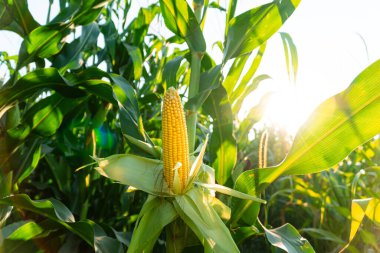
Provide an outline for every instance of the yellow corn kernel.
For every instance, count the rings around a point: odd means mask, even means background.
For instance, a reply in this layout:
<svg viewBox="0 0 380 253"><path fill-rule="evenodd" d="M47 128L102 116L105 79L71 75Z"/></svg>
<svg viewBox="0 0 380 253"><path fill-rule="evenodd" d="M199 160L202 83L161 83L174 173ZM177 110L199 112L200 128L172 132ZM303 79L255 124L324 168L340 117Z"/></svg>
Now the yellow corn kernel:
<svg viewBox="0 0 380 253"><path fill-rule="evenodd" d="M189 163L188 142L187 131L184 112L179 95L176 89L170 87L164 96L162 110L162 138L163 152L164 174L165 179L169 187L175 194L182 193L186 185L189 171Z"/></svg>

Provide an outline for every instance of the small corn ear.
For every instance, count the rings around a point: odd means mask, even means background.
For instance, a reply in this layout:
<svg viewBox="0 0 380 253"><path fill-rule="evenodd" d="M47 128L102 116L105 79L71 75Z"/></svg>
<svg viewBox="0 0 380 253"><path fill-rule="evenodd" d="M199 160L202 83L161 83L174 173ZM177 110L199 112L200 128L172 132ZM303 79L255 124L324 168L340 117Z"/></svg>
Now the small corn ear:
<svg viewBox="0 0 380 253"><path fill-rule="evenodd" d="M184 112L179 95L176 89L175 90L173 87L169 88L164 96L162 110L162 138L163 152L164 174L165 179L169 187L175 194L182 193L186 186L189 170L189 159L188 142L187 131ZM181 167L177 165L181 163Z"/></svg>

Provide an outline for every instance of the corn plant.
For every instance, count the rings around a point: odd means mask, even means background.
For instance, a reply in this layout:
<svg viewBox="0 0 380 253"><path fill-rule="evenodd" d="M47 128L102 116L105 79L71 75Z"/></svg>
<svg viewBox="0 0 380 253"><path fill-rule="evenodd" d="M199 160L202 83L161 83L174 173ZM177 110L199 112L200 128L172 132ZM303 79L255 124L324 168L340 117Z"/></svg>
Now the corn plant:
<svg viewBox="0 0 380 253"><path fill-rule="evenodd" d="M8 71L0 90L0 252L146 252L222 252L257 251L315 252L313 248L324 251L312 235L328 235L328 225L313 231L298 219L276 220L272 206L281 204L272 196L299 194L303 182L295 176L325 171L339 163L355 149L379 133L379 100L380 61L374 62L355 78L349 88L323 102L299 130L283 161L268 158L268 152L272 152L273 135L256 131L257 141L250 142L247 134L260 117L260 108L253 108L248 117L240 122L236 118L244 100L268 75L256 73L266 49L266 42L275 34L298 7L300 0L275 0L235 16L237 0L230 0L226 10L216 2L194 0L191 7L186 0L161 0L139 9L131 23L127 22L132 1L59 1L60 12L54 18L48 13L46 24L39 24L29 11L27 0L4 1L0 1L0 29L15 32L23 39L18 55L12 57L5 52L0 53L0 62ZM354 250L366 226L366 219L375 224L379 224L377 187L371 192L365 192L339 204L351 212L349 233L338 240L337 250ZM223 52L222 62L217 62L207 53L203 30L210 8L217 8L226 20L224 40L216 43ZM295 78L297 67L295 45L288 34L280 33L288 54L287 72ZM150 27L156 17L172 34L167 37L151 32ZM289 177L298 187L294 193L287 184ZM352 185L359 185L362 173L352 179ZM288 221L292 222L310 241L303 237ZM104 37L104 47L97 41ZM309 198L316 190L308 190ZM337 195L336 201L344 201L342 197ZM376 162L370 166L376 170Z"/></svg>

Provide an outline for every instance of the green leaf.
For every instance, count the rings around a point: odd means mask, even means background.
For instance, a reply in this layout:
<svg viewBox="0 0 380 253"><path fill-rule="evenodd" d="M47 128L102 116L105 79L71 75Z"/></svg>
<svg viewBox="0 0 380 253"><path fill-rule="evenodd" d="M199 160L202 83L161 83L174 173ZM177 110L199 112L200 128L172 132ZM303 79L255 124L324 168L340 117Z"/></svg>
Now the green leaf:
<svg viewBox="0 0 380 253"><path fill-rule="evenodd" d="M0 252L5 253L30 252L36 252L38 248L33 247L33 243L32 239L38 239L47 236L51 231L45 229L41 226L33 221L27 220L25 221L21 221L14 223L8 225L0 230Z"/></svg>
<svg viewBox="0 0 380 253"><path fill-rule="evenodd" d="M34 54L41 58L47 58L57 53L61 50L62 46L62 40L65 35L66 28L67 29L67 25L50 25L48 26L42 26L32 31L29 35L25 40L25 44L28 54L30 55Z"/></svg>
<svg viewBox="0 0 380 253"><path fill-rule="evenodd" d="M151 252L154 245L164 227L175 220L178 216L178 215L172 204L168 201L155 197L150 197L145 203L139 215L139 219L133 232L132 239L128 248L128 252Z"/></svg>
<svg viewBox="0 0 380 253"><path fill-rule="evenodd" d="M18 221L20 222L13 223L4 227L4 228L0 229L0 245L2 244L2 240L29 240L34 238L41 234L44 230L37 224L33 221Z"/></svg>
<svg viewBox="0 0 380 253"><path fill-rule="evenodd" d="M16 69L17 70L31 62L38 60L38 58L47 58L56 54L59 53L62 48L63 44L62 40L69 32L69 24L53 24L49 25L41 26L35 29L25 38L20 47L19 56Z"/></svg>
<svg viewBox="0 0 380 253"><path fill-rule="evenodd" d="M44 157L51 171L60 191L64 192L66 194L70 194L71 188L70 190L71 184L71 177L72 173L69 166L64 158L57 159L53 154L46 154Z"/></svg>
<svg viewBox="0 0 380 253"><path fill-rule="evenodd" d="M252 195L256 194L256 189L255 176L260 187L257 192L259 192L281 175L301 174L314 173L324 170L334 165L346 157L353 150L361 144L366 142L371 138L380 132L380 119L372 116L376 114L380 109L380 60L371 65L356 77L350 86L344 91L324 101L311 115L298 132L296 136L292 147L283 163L275 167L250 170L243 173L239 176L236 182L235 189ZM248 202L240 201L240 204L234 209L239 215L250 206ZM242 216L252 216L248 212Z"/></svg>
<svg viewBox="0 0 380 253"><path fill-rule="evenodd" d="M168 29L185 40L189 47L192 52L205 52L206 48L206 44L201 30L198 22L191 8L185 0L160 0L160 5L162 14L164 18L165 23Z"/></svg>
<svg viewBox="0 0 380 253"><path fill-rule="evenodd" d="M307 239L303 238L293 226L288 223L278 228L272 229L268 229L264 228L266 237L271 244L276 247L280 248L285 251L291 253L314 253L315 251L307 240Z"/></svg>
<svg viewBox="0 0 380 253"><path fill-rule="evenodd" d="M298 132L296 136L292 147L285 161L280 166L280 170L284 170L286 175L314 173L324 170L342 160L353 150L380 132L379 124L380 120L376 117L372 117L380 108L380 60L371 65L356 77L350 86L344 91L324 101L310 116Z"/></svg>
<svg viewBox="0 0 380 253"><path fill-rule="evenodd" d="M228 5L226 16L225 33L225 37L227 37L228 31L228 25L230 21L235 15L235 13L237 5L237 0L230 0L229 3L229 7Z"/></svg>
<svg viewBox="0 0 380 253"><path fill-rule="evenodd" d="M0 30L7 30L12 31L18 34L22 37L24 37L27 35L39 25L34 19L31 14L28 8L28 2L25 0L19 0L15 1L0 1Z"/></svg>
<svg viewBox="0 0 380 253"><path fill-rule="evenodd" d="M98 69L90 68L74 74L68 74L64 76L60 75L57 69L53 68L47 68L45 69L38 69L25 75L16 82L13 86L0 89L0 115L9 107L7 106L17 101L21 102L25 100L36 93L44 91L47 89L53 89L57 91L61 94L67 97L79 97L84 96L88 93L94 94L116 105L116 102L112 93L112 86L101 78L110 76L108 74Z"/></svg>
<svg viewBox="0 0 380 253"><path fill-rule="evenodd" d="M169 196L171 193L163 177L163 165L161 161L128 154L123 154L119 155L114 155L107 158L97 158L99 166L97 170L100 174L111 179L126 185L132 186L140 190L142 190L153 195L162 196Z"/></svg>
<svg viewBox="0 0 380 253"><path fill-rule="evenodd" d="M208 202L208 196L199 189L194 188L183 195L175 196L175 201L173 201L174 206L181 219L189 226L199 239L205 248L210 247L213 252L227 252L225 253L240 252L233 240L229 231L218 215Z"/></svg>
<svg viewBox="0 0 380 253"><path fill-rule="evenodd" d="M221 11L226 11L226 9L221 6L221 5L214 1L208 5L209 8L213 8L217 9Z"/></svg>
<svg viewBox="0 0 380 253"><path fill-rule="evenodd" d="M125 43L124 44L131 58L133 63L134 77L135 80L139 80L142 74L143 66L143 62L142 55L139 48L135 46L129 45Z"/></svg>
<svg viewBox="0 0 380 253"><path fill-rule="evenodd" d="M254 226L244 227L240 226L233 230L233 235L232 233L235 242L239 245L241 243L246 239L252 236L260 234L260 231Z"/></svg>
<svg viewBox="0 0 380 253"><path fill-rule="evenodd" d="M31 146L25 146L24 148L24 152L22 152L16 156L14 156L21 160L21 162L17 169L17 172L14 177L15 181L17 178L17 182L20 183L30 175L37 166L39 162L41 154L41 145L39 140L35 139L34 141L33 139Z"/></svg>
<svg viewBox="0 0 380 253"><path fill-rule="evenodd" d="M39 135L47 137L53 135L61 125L63 118L69 111L73 109L79 104L84 101L80 99L72 99L64 98L58 94L54 94L41 100L35 104L24 114L20 125L17 126L8 130L8 134L13 138L21 140L26 138L31 132L35 132Z"/></svg>
<svg viewBox="0 0 380 253"><path fill-rule="evenodd" d="M185 108L190 110L192 111L196 111L201 107L213 90L219 87L220 85L220 81L222 77L221 69L221 65L217 65L212 68L202 73L200 77L199 91L197 95L190 99L188 101L185 105Z"/></svg>
<svg viewBox="0 0 380 253"><path fill-rule="evenodd" d="M240 111L242 105L246 97L251 93L256 90L261 82L265 80L271 79L271 77L267 75L263 74L263 75L256 76L251 82L250 84L245 86L241 91L235 90L237 91L233 93L231 97L231 101L234 101L232 109L233 113L236 114ZM265 97L264 97L260 100L265 101ZM237 97L234 97L236 93ZM239 92L240 94L237 93Z"/></svg>
<svg viewBox="0 0 380 253"><path fill-rule="evenodd" d="M18 195L13 195L0 199L0 203L4 204L8 204L19 208L31 211L35 213L40 214L53 220L67 222L72 223L70 222L75 222L74 216L67 207L65 207L62 203L57 200L52 199L50 200L42 200L34 201L30 199L28 195L24 194L16 194Z"/></svg>
<svg viewBox="0 0 380 253"><path fill-rule="evenodd" d="M183 56L180 56L176 57L165 64L162 76L163 86L163 87L165 90L169 88L169 87L173 87L178 88L177 85L177 73L181 63L184 58Z"/></svg>
<svg viewBox="0 0 380 253"><path fill-rule="evenodd" d="M144 141L147 139L145 134L141 116L139 110L136 91L132 87L129 82L122 77L114 74L109 74L114 84L113 88L114 96L117 100L120 111L120 116L121 128L124 133L136 139Z"/></svg>
<svg viewBox="0 0 380 253"><path fill-rule="evenodd" d="M100 31L98 26L96 23L92 23L82 27L82 33L80 37L69 44L67 44L63 47L62 52L55 57L53 61L53 67L60 68L65 67L65 69L76 69L80 67L83 63L82 56L82 52L87 49L92 48L90 47L96 46L97 41ZM60 72L65 72L64 70Z"/></svg>
<svg viewBox="0 0 380 253"><path fill-rule="evenodd" d="M145 8L140 8L137 16L131 23L128 27L127 30L127 37L126 41L127 41L133 45L140 45L144 44L144 40L147 34L150 27L151 22L152 22L158 13L160 13L160 8L156 2L154 2L154 3Z"/></svg>
<svg viewBox="0 0 380 253"><path fill-rule="evenodd" d="M230 104L228 100L227 94L223 86L219 86L218 88L213 90L205 102L203 106L204 111L213 118L213 132L211 136L209 148L212 166L215 170L217 183L228 186L232 186L232 178L231 176L232 170L236 163L237 155L236 141L233 135L233 117Z"/></svg>
<svg viewBox="0 0 380 253"><path fill-rule="evenodd" d="M11 171L6 174L4 173L0 173L0 198L7 196L11 193L11 191L13 184L12 180L13 172ZM1 205L0 203L0 228L3 227L3 226L10 215L13 208L12 206L6 205Z"/></svg>
<svg viewBox="0 0 380 253"><path fill-rule="evenodd" d="M324 101L311 115L298 132L296 136L292 147L283 163L275 167L247 171L241 174L237 180L236 184L238 188L245 184L243 188L250 189L254 189L255 185L252 181L252 175L256 174L259 175L259 184L263 187L272 182L282 174L288 175L314 173L324 170L334 165L346 157L353 150L361 144L366 142L371 138L380 132L380 119L377 117L373 117L380 109L380 60L371 65L356 77L350 86L344 91Z"/></svg>
<svg viewBox="0 0 380 253"><path fill-rule="evenodd" d="M28 195L22 194L17 195L13 195L0 199L0 204L8 205L16 207L18 209L26 210L48 218L52 221L56 222L68 230L77 235L92 247L94 246L95 252L110 252L108 249L120 248L121 246L119 242L111 238L105 238L106 234L102 230L100 226L89 220L87 220L76 222L73 215L67 207L59 201L55 199L32 201ZM119 251L112 251L111 252L121 252Z"/></svg>
<svg viewBox="0 0 380 253"><path fill-rule="evenodd" d="M298 69L298 56L297 49L293 41L291 36L288 33L280 32L281 37L284 47L285 56L286 60L286 64L289 80L290 81L296 82L296 78Z"/></svg>
<svg viewBox="0 0 380 253"><path fill-rule="evenodd" d="M249 53L266 41L284 24L288 17L290 17L300 2L302 0L287 0L277 1L278 0L272 2L250 10L230 20L229 24L223 61L225 62L230 59Z"/></svg>
<svg viewBox="0 0 380 253"><path fill-rule="evenodd" d="M79 25L86 25L96 20L103 8L109 1L110 0L88 0L84 1L81 1L81 4L78 10L72 20L74 24Z"/></svg>
<svg viewBox="0 0 380 253"><path fill-rule="evenodd" d="M240 192L224 186L216 184L207 184L199 182L195 182L195 184L199 185L205 188L224 194L234 197L242 199L244 199L266 204L266 201L262 199Z"/></svg>
<svg viewBox="0 0 380 253"><path fill-rule="evenodd" d="M152 144L145 142L144 142L126 134L124 134L124 135L128 141L140 148L142 150L153 156L158 159L160 159L162 151L161 152L161 147L152 145Z"/></svg>
<svg viewBox="0 0 380 253"><path fill-rule="evenodd" d="M266 48L266 43L263 43L259 48L257 51L256 56L254 57L252 62L248 70L241 80L236 86L235 91L234 89L230 97L230 101L232 101L232 103L235 103L235 100L239 99L242 100L242 97L246 98L243 94L246 89L248 84L251 80L255 74L260 64Z"/></svg>
<svg viewBox="0 0 380 253"><path fill-rule="evenodd" d="M233 63L229 70L227 75L223 82L223 85L226 90L227 94L230 99L232 93L234 89L237 85L246 63L250 55L248 53L247 55L243 55L239 57L235 58Z"/></svg>
<svg viewBox="0 0 380 253"><path fill-rule="evenodd" d="M299 230L302 233L306 233L308 234L313 238L322 240L326 240L334 242L338 244L345 244L345 243L341 238L329 231L323 229L313 228L304 228Z"/></svg>

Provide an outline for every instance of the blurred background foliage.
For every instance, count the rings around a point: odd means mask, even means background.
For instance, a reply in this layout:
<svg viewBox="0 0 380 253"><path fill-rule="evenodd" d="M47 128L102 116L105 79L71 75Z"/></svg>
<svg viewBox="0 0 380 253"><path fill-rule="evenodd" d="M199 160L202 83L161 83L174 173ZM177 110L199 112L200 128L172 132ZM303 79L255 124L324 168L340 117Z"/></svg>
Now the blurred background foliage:
<svg viewBox="0 0 380 253"><path fill-rule="evenodd" d="M148 157L159 157L161 118L161 98L167 87L175 84L185 95L189 84L191 56L182 37L174 34L165 38L152 31L151 23L155 20L164 23L159 2L140 9L137 13L130 13L131 1L115 0L111 1L95 0L81 1L59 0L60 13L50 17L50 7L45 24L39 24L29 12L26 0L9 1L3 0L0 4L0 29L15 32L24 39L17 56L0 51L0 65L8 71L0 88L0 203L0 252L123 252L127 249L138 214L147 196L141 191L130 192L127 187L100 176L94 170L93 157L104 157L119 153L133 153ZM324 172L300 176L291 175L280 177L264 191L262 196L269 202L259 210L259 218L267 228L275 228L289 222L310 242L316 252L337 252L346 245L350 237L353 216L351 212L353 199L380 198L379 141L376 137L354 151L343 161ZM225 166L232 171L232 178L220 177L220 182L231 187L241 172L254 168L279 165L290 149L293 137L283 130L273 125L257 126L262 116L266 101L265 97L241 120L237 116L245 97L256 89L261 81L270 77L255 74L265 48L265 42L249 58L249 54L236 58L224 75L223 86L217 86L220 76L212 72L219 67L206 52L201 63L200 90L207 94L203 106L190 99L187 107L195 106L200 109L197 127L197 143L213 132L205 161L217 170L219 166ZM234 238L242 252L282 252L274 247L263 237L263 231L253 226L231 227ZM347 248L347 252L380 252L379 225L367 218L362 218L358 233ZM291 48L287 57L290 75L296 75L297 64L296 47L288 34L283 34L284 49ZM219 8L223 14L232 19L235 0L226 12L216 1L206 2L210 8ZM224 144L228 154L225 160L219 161L217 151ZM161 252L165 250L164 233L153 251ZM224 45L220 42L217 46L222 50L234 43ZM136 16L131 22L126 22L129 15ZM261 161L260 152L267 154ZM249 67L247 72L243 72L244 65ZM216 138L217 130L223 139ZM225 60L234 57L232 52Z"/></svg>

